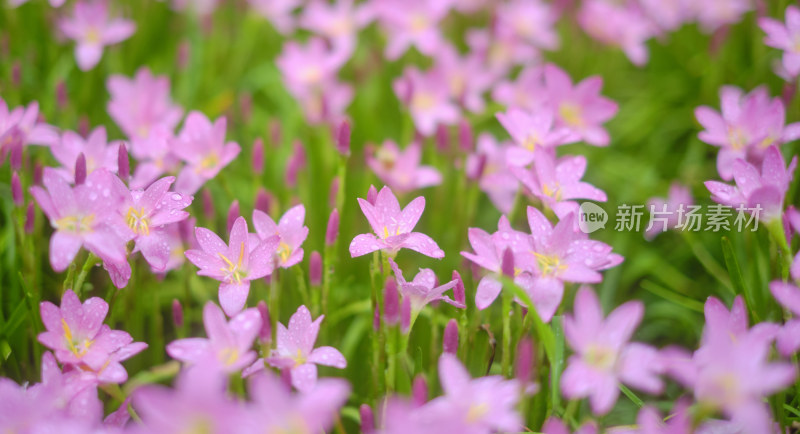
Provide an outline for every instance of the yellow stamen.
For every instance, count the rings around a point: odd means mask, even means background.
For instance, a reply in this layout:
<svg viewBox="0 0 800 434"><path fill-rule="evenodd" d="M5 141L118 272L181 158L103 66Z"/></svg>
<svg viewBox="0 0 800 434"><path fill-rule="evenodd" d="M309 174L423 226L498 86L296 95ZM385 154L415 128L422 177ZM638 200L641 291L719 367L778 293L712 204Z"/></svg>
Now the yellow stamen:
<svg viewBox="0 0 800 434"><path fill-rule="evenodd" d="M582 127L584 123L582 115L582 110L580 106L572 103L562 103L559 108L559 115L568 125L578 127Z"/></svg>
<svg viewBox="0 0 800 434"><path fill-rule="evenodd" d="M478 404L471 404L467 412L466 418L467 424L472 424L479 421L489 412L489 408L488 404L484 403Z"/></svg>
<svg viewBox="0 0 800 434"><path fill-rule="evenodd" d="M145 216L145 212L143 207L139 208L138 210L132 207L130 207L127 213L126 220L129 227L136 233L142 235L149 235L150 231L149 226L150 226L149 221Z"/></svg>
<svg viewBox="0 0 800 434"><path fill-rule="evenodd" d="M545 255L534 252L532 252L535 256L541 272L544 277L555 277L559 275L569 267L565 264L562 264L560 258L554 255Z"/></svg>

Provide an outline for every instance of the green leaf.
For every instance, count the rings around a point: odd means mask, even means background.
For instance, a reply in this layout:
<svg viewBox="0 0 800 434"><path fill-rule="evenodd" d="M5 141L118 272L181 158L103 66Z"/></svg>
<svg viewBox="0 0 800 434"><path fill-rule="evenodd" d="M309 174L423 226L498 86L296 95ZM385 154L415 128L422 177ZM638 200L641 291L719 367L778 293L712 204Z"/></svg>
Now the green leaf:
<svg viewBox="0 0 800 434"><path fill-rule="evenodd" d="M756 322L760 322L760 317L757 311L757 301L749 287L745 284L741 269L737 260L731 243L728 237L723 236L721 240L723 253L726 266L734 289L737 294L743 295L746 301L753 318Z"/></svg>
<svg viewBox="0 0 800 434"><path fill-rule="evenodd" d="M538 339L543 343L547 357L552 367L555 360L555 337L550 327L542 321L530 297L525 290L520 287L511 279L505 276L501 276L501 281L503 285L503 290L509 291L521 301L524 303L528 310L528 314L533 320Z"/></svg>

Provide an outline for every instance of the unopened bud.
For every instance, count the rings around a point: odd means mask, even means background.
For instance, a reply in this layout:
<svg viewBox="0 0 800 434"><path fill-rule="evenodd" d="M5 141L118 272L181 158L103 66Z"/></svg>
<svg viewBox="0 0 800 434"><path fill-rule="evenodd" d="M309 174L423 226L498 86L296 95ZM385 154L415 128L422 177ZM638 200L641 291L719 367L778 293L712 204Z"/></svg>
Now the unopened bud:
<svg viewBox="0 0 800 434"><path fill-rule="evenodd" d="M397 288L397 284L395 280L387 280L384 290L384 318L387 325L396 325L400 320L400 315L399 296Z"/></svg>
<svg viewBox="0 0 800 434"><path fill-rule="evenodd" d="M412 402L415 407L420 407L426 404L428 400L428 388L427 383L425 379L422 375L417 375L414 379L412 386Z"/></svg>
<svg viewBox="0 0 800 434"><path fill-rule="evenodd" d="M259 339L262 344L265 344L271 341L271 320L269 312L267 305L265 301L262 300L257 303L257 309L261 317L262 323L258 333Z"/></svg>
<svg viewBox="0 0 800 434"><path fill-rule="evenodd" d="M521 383L525 384L531 381L531 375L533 368L533 344L531 340L523 337L519 342L517 346L515 361L515 376Z"/></svg>
<svg viewBox="0 0 800 434"><path fill-rule="evenodd" d="M513 252L510 247L507 247L503 254L501 266L502 273L506 276L510 278L514 278L514 257Z"/></svg>
<svg viewBox="0 0 800 434"><path fill-rule="evenodd" d="M14 171L11 178L11 190L13 202L18 208L24 204L24 196L22 186L17 172Z"/></svg>
<svg viewBox="0 0 800 434"><path fill-rule="evenodd" d="M26 218L24 226L24 229L27 234L33 233L35 226L35 210L34 201L29 201L26 211Z"/></svg>
<svg viewBox="0 0 800 434"><path fill-rule="evenodd" d="M75 185L80 185L84 183L87 175L86 159L83 153L80 153L76 160L74 173L74 177Z"/></svg>
<svg viewBox="0 0 800 434"><path fill-rule="evenodd" d="M177 329L183 326L184 320L183 311L181 303L177 299L173 299L172 304L172 315L174 324Z"/></svg>
<svg viewBox="0 0 800 434"><path fill-rule="evenodd" d="M228 232L230 232L237 218L241 217L239 204L238 200L234 200L231 204L228 211L227 218L227 226Z"/></svg>
<svg viewBox="0 0 800 434"><path fill-rule="evenodd" d="M326 245L331 246L335 243L339 233L339 215L338 210L334 208L331 213L328 222L326 230L325 241Z"/></svg>
<svg viewBox="0 0 800 434"><path fill-rule="evenodd" d="M130 175L130 164L129 157L126 145L124 143L120 143L118 150L118 175L124 182L128 182Z"/></svg>
<svg viewBox="0 0 800 434"><path fill-rule="evenodd" d="M458 325L455 319L450 319L445 328L443 338L443 350L445 353L456 354L458 350L459 338L459 334Z"/></svg>
<svg viewBox="0 0 800 434"><path fill-rule="evenodd" d="M310 256L309 261L309 270L310 282L312 286L318 286L321 284L322 274L322 260L321 256L318 251L313 251Z"/></svg>
<svg viewBox="0 0 800 434"><path fill-rule="evenodd" d="M366 404L362 404L359 409L360 419L360 424L361 432L365 434L372 434L375 430L374 417L372 409Z"/></svg>
<svg viewBox="0 0 800 434"><path fill-rule="evenodd" d="M474 140L471 126L467 120L463 119L462 120L459 125L458 136L459 142L459 146L462 151L467 153L472 151L474 146L473 140Z"/></svg>
<svg viewBox="0 0 800 434"><path fill-rule="evenodd" d="M344 156L349 156L350 152L351 132L350 125L348 121L344 119L340 125L337 131L336 138L336 148L339 153Z"/></svg>
<svg viewBox="0 0 800 434"><path fill-rule="evenodd" d="M443 124L439 124L436 129L435 138L437 149L441 152L445 152L449 149L450 143L450 135L449 130L447 126Z"/></svg>
<svg viewBox="0 0 800 434"><path fill-rule="evenodd" d="M269 192L260 187L257 193L255 201L255 209L259 210L269 215L270 213L272 198Z"/></svg>
<svg viewBox="0 0 800 434"><path fill-rule="evenodd" d="M204 217L208 220L212 220L215 216L215 209L212 196L210 191L207 187L202 190L202 202Z"/></svg>
<svg viewBox="0 0 800 434"><path fill-rule="evenodd" d="M459 273L455 269L452 274L452 280L456 280L456 284L453 289L454 301L459 304L466 305L466 297L464 284L462 279Z"/></svg>
<svg viewBox="0 0 800 434"><path fill-rule="evenodd" d="M256 174L261 175L264 169L264 144L262 138L257 138L254 142L253 146L252 155L252 164L253 170Z"/></svg>

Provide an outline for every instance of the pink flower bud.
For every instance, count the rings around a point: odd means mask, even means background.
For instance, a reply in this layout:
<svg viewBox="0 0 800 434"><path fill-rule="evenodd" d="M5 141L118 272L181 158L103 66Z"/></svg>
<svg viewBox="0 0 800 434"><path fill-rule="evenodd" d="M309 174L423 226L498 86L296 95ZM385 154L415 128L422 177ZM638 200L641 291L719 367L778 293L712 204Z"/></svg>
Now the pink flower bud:
<svg viewBox="0 0 800 434"><path fill-rule="evenodd" d="M128 182L130 175L130 164L129 157L126 145L124 143L120 143L118 150L118 172L119 176L123 181Z"/></svg>
<svg viewBox="0 0 800 434"><path fill-rule="evenodd" d="M478 158L478 163L474 167L472 171L467 173L467 177L472 180L479 180L482 176L486 166L487 162L487 155L484 154L480 154L476 157Z"/></svg>
<svg viewBox="0 0 800 434"><path fill-rule="evenodd" d="M241 216L239 204L238 200L234 200L231 204L228 211L227 216L227 226L228 232L230 232L236 219Z"/></svg>
<svg viewBox="0 0 800 434"><path fill-rule="evenodd" d="M322 260L321 256L318 251L313 251L309 258L309 270L310 282L312 286L318 286L321 284L322 274Z"/></svg>
<svg viewBox="0 0 800 434"><path fill-rule="evenodd" d="M412 386L412 402L415 407L420 407L426 404L428 400L428 388L427 383L425 379L422 375L417 375L414 379Z"/></svg>
<svg viewBox="0 0 800 434"><path fill-rule="evenodd" d="M84 115L82 115L79 120L78 122L78 126L77 131L80 136L84 138L87 138L89 134L90 130L90 124L88 118Z"/></svg>
<svg viewBox="0 0 800 434"><path fill-rule="evenodd" d="M21 133L15 126L11 131L10 160L10 165L13 170L19 170L22 166L23 154L23 150L24 144L22 140Z"/></svg>
<svg viewBox="0 0 800 434"><path fill-rule="evenodd" d="M15 61L12 66L11 73L11 78L12 84L16 87L18 87L21 81L21 66L19 62L20 61Z"/></svg>
<svg viewBox="0 0 800 434"><path fill-rule="evenodd" d="M367 200L370 204L374 205L377 198L378 192L375 186L371 184L367 193Z"/></svg>
<svg viewBox="0 0 800 434"><path fill-rule="evenodd" d="M13 202L18 208L24 204L24 196L22 186L17 172L14 171L11 178L11 190Z"/></svg>
<svg viewBox="0 0 800 434"><path fill-rule="evenodd" d="M172 304L172 316L175 327L179 328L182 327L184 320L183 311L181 303L177 299L173 299Z"/></svg>
<svg viewBox="0 0 800 434"><path fill-rule="evenodd" d="M472 152L474 145L473 140L474 140L471 126L466 119L462 119L459 125L458 137L460 149L465 152Z"/></svg>
<svg viewBox="0 0 800 434"><path fill-rule="evenodd" d="M459 333L457 321L454 319L450 319L445 328L443 338L443 350L445 353L456 354L458 349L459 339Z"/></svg>
<svg viewBox="0 0 800 434"><path fill-rule="evenodd" d="M514 257L513 252L510 248L506 248L503 254L501 266L502 273L506 276L510 278L514 278Z"/></svg>
<svg viewBox="0 0 800 434"><path fill-rule="evenodd" d="M409 297L405 297L402 302L401 309L401 328L404 333L410 332L411 314L411 306Z"/></svg>
<svg viewBox="0 0 800 434"><path fill-rule="evenodd" d="M296 187L298 173L306 165L306 154L303 145L298 141L296 141L293 149L293 153L288 162L285 177L286 184L292 188Z"/></svg>
<svg viewBox="0 0 800 434"><path fill-rule="evenodd" d="M271 321L269 311L266 303L263 299L257 303L257 309L260 315L262 320L262 324L258 335L260 340L263 345L271 340Z"/></svg>
<svg viewBox="0 0 800 434"><path fill-rule="evenodd" d="M270 211L272 200L271 194L262 188L264 187L260 187L257 193L255 201L255 208L267 214L270 214Z"/></svg>
<svg viewBox="0 0 800 434"><path fill-rule="evenodd" d="M439 124L436 129L435 136L435 141L439 152L445 152L449 150L450 144L450 134L447 125Z"/></svg>
<svg viewBox="0 0 800 434"><path fill-rule="evenodd" d="M523 337L519 342L517 347L515 361L515 376L521 383L525 384L531 381L531 376L533 368L533 344L531 340Z"/></svg>
<svg viewBox="0 0 800 434"><path fill-rule="evenodd" d="M464 284L462 279L459 273L454 270L452 274L452 280L456 280L456 284L453 289L454 301L461 304L466 304L466 297Z"/></svg>
<svg viewBox="0 0 800 434"><path fill-rule="evenodd" d="M375 431L374 417L372 409L366 404L362 404L359 409L360 419L361 423L360 424L361 432L365 434L371 434Z"/></svg>
<svg viewBox="0 0 800 434"><path fill-rule="evenodd" d="M69 105L69 101L66 88L65 82L62 80L57 83L56 92L56 99L57 105L59 109L64 109Z"/></svg>
<svg viewBox="0 0 800 434"><path fill-rule="evenodd" d="M26 218L24 226L24 231L28 234L33 233L35 225L35 210L34 201L29 201L26 211Z"/></svg>
<svg viewBox="0 0 800 434"><path fill-rule="evenodd" d="M380 306L376 305L374 310L373 319L373 327L376 332L380 329L381 318L380 311Z"/></svg>
<svg viewBox="0 0 800 434"><path fill-rule="evenodd" d="M264 144L262 138L257 138L254 142L253 146L252 155L252 164L253 170L256 174L261 175L264 169Z"/></svg>
<svg viewBox="0 0 800 434"><path fill-rule="evenodd" d="M344 120L339 126L336 135L336 148L338 152L342 155L346 157L350 155L351 131L350 125L348 121Z"/></svg>
<svg viewBox="0 0 800 434"><path fill-rule="evenodd" d="M339 233L339 215L338 210L334 208L331 213L328 222L326 230L325 241L326 245L331 246L335 243Z"/></svg>
<svg viewBox="0 0 800 434"><path fill-rule="evenodd" d="M74 176L75 186L83 184L86 178L87 174L86 160L84 154L80 153L76 160L74 172Z"/></svg>
<svg viewBox="0 0 800 434"><path fill-rule="evenodd" d="M212 220L215 216L215 209L212 196L210 191L207 187L202 190L202 201L204 217L208 220Z"/></svg>
<svg viewBox="0 0 800 434"><path fill-rule="evenodd" d="M384 318L387 325L395 325L400 321L399 298L396 281L394 280L387 280L384 290Z"/></svg>
<svg viewBox="0 0 800 434"><path fill-rule="evenodd" d="M33 184L36 185L41 185L42 181L43 173L43 167L41 163L37 161L34 163L33 174Z"/></svg>
<svg viewBox="0 0 800 434"><path fill-rule="evenodd" d="M336 206L336 201L339 190L340 184L338 177L334 177L331 184L329 195L329 206L333 208Z"/></svg>

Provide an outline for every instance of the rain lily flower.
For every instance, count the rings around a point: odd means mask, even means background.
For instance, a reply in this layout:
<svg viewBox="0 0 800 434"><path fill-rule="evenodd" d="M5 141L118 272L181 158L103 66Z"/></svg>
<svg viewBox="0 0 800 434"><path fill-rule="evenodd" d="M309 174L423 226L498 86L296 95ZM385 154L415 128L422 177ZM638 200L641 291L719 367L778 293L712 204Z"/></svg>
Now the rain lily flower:
<svg viewBox="0 0 800 434"><path fill-rule="evenodd" d="M436 2L430 2L423 0L404 1L400 0L382 0L371 3L379 22L388 34L388 42L385 52L386 57L390 60L397 60L412 46L416 47L421 53L430 56L434 55L443 42L442 36L439 29L439 23L448 14L450 7L450 2L446 1Z"/></svg>
<svg viewBox="0 0 800 434"><path fill-rule="evenodd" d="M698 107L695 111L696 119L706 129L697 136L704 142L720 147L717 159L717 168L721 178L726 181L733 179L733 164L736 159L745 159L756 164L760 163L767 148L773 144L777 145L800 138L800 123L785 125L785 108L780 98L770 98L765 87L760 87L745 95L741 89L731 86L723 86L720 91L721 114L706 106Z"/></svg>
<svg viewBox="0 0 800 434"><path fill-rule="evenodd" d="M249 237L246 220L242 217L238 217L235 222L230 232L229 242L227 246L213 231L199 227L195 229L197 241L201 249L193 249L185 252L186 258L200 269L198 275L208 276L220 281L219 296L220 304L227 315L231 316L241 311L245 305L250 287L250 282L271 274L274 268L273 258L279 243L279 236L272 236L258 243L253 248L249 247L253 242Z"/></svg>
<svg viewBox="0 0 800 434"><path fill-rule="evenodd" d="M693 19L692 15L694 4L689 0L639 0L638 4L642 8L642 12L651 20L663 31L674 31L686 23Z"/></svg>
<svg viewBox="0 0 800 434"><path fill-rule="evenodd" d="M618 105L611 100L599 95L603 82L602 78L598 76L590 77L575 85L564 71L551 63L544 66L544 80L550 105L557 115L557 126L565 126L580 136L582 140L589 144L599 146L606 146L610 141L607 131L601 125L612 118L618 110Z"/></svg>
<svg viewBox="0 0 800 434"><path fill-rule="evenodd" d="M645 308L641 302L635 301L624 303L613 311L604 320L602 308L593 290L583 286L575 296L574 315L566 315L564 319L564 333L569 346L576 352L571 356L561 379L561 390L564 396L570 399L589 397L592 410L595 414L605 414L612 408L619 394L619 382L624 383L650 393L659 393L662 387L662 383L658 375L663 368L656 350L646 345L638 343L628 343L642 316Z"/></svg>
<svg viewBox="0 0 800 434"><path fill-rule="evenodd" d="M670 186L667 199L655 197L648 200L648 206L651 213L650 223L646 229L645 234L646 239L651 240L661 233L685 223L681 221L682 217L682 212L688 212L688 207L694 204L693 198L689 189L686 187L677 183L674 183Z"/></svg>
<svg viewBox="0 0 800 434"><path fill-rule="evenodd" d="M782 59L782 65L784 70L792 77L797 77L800 73L800 44L796 41L800 40L800 9L795 5L789 5L785 12L786 20L785 24L777 20L766 17L759 18L759 25L766 34L764 44L784 51Z"/></svg>
<svg viewBox="0 0 800 434"><path fill-rule="evenodd" d="M439 73L444 76L449 86L451 98L470 111L476 113L481 113L485 108L484 93L490 89L496 78L495 73L486 67L483 57L478 53L472 52L460 57L456 48L450 45L443 45L438 51L434 68Z"/></svg>
<svg viewBox="0 0 800 434"><path fill-rule="evenodd" d="M476 152L468 156L466 163L466 169L468 176L479 177L479 187L487 194L494 205L501 213L506 214L511 212L514 200L519 189L519 183L516 178L508 169L509 150L513 146L508 142L498 142L491 134L483 133L478 137Z"/></svg>
<svg viewBox="0 0 800 434"><path fill-rule="evenodd" d="M33 394L55 398L54 407L50 410L57 414L63 409L70 418L85 420L92 423L99 421L103 413L102 403L97 397L97 380L91 371L84 371L80 369L70 369L66 367L63 373L52 353L48 351L42 355L41 366L41 382L30 386L28 390Z"/></svg>
<svg viewBox="0 0 800 434"><path fill-rule="evenodd" d="M150 132L147 138L135 140L135 144L132 148L132 154L137 159L137 164L131 180L129 184L132 188L141 189L145 188L164 174L177 172L180 167L181 161L172 151L170 146L175 140L173 133L157 126Z"/></svg>
<svg viewBox="0 0 800 434"><path fill-rule="evenodd" d="M206 365L199 365L182 370L176 380L174 388L149 384L136 388L132 395L132 406L140 417L144 431L157 434L169 434L202 430L223 434L234 434L241 431L236 429L246 420L247 414L240 404L227 397L225 391L226 377L221 375L219 369Z"/></svg>
<svg viewBox="0 0 800 434"><path fill-rule="evenodd" d="M407 105L416 128L421 135L428 137L433 135L438 125L452 125L458 122L460 116L458 108L451 100L449 83L444 75L438 71L434 70L424 72L412 67L406 69L402 77L395 80L393 87L397 97Z"/></svg>
<svg viewBox="0 0 800 434"><path fill-rule="evenodd" d="M498 32L511 32L516 36L532 44L540 49L553 50L558 48L559 44L558 34L555 30L555 26L558 16L550 4L540 0L513 0L498 5L496 10L497 18L496 28Z"/></svg>
<svg viewBox="0 0 800 434"><path fill-rule="evenodd" d="M41 145L52 145L58 141L58 135L53 127L39 121L39 107L37 102L33 102L26 107L16 107L11 111L4 100L0 97L0 164L5 161L6 154L15 149L19 151L26 145L30 144Z"/></svg>
<svg viewBox="0 0 800 434"><path fill-rule="evenodd" d="M508 112L495 114L498 120L515 142L516 146L508 150L508 162L514 165L526 166L534 160L534 151L538 149L552 149L560 145L579 141L579 136L566 127L554 128L554 114L548 110L538 110L531 112L512 108Z"/></svg>
<svg viewBox="0 0 800 434"><path fill-rule="evenodd" d="M265 212L253 210L253 225L260 239L265 241L277 235L279 239L275 258L277 265L283 268L288 268L302 261L304 252L301 246L307 237L309 229L304 225L305 209L304 205L297 205L288 210L280 219L277 225Z"/></svg>
<svg viewBox="0 0 800 434"><path fill-rule="evenodd" d="M84 71L94 68L101 59L104 46L116 44L127 39L134 33L136 26L134 22L124 19L113 19L109 17L108 4L105 0L79 0L75 5L73 17L60 20L59 25L65 36L76 41L75 55L79 68Z"/></svg>
<svg viewBox="0 0 800 434"><path fill-rule="evenodd" d="M134 252L141 251L144 257L154 270L164 271L172 254L170 248L169 235L166 226L185 220L189 215L184 209L191 204L193 197L169 191L170 186L175 182L175 177L165 177L153 183L145 190L137 190L129 191L121 182L115 183L125 198L119 209L120 216L124 218L130 233L130 237L136 241Z"/></svg>
<svg viewBox="0 0 800 434"><path fill-rule="evenodd" d="M249 392L252 399L251 410L254 432L265 429L271 433L287 432L308 433L316 433L329 430L342 406L346 403L350 390L350 386L345 380L337 379L322 379L318 381L313 389L304 393L294 394L277 378L266 372L252 376L249 382Z"/></svg>
<svg viewBox="0 0 800 434"><path fill-rule="evenodd" d="M123 199L112 186L113 175L106 170L100 169L89 174L85 182L73 188L53 169L45 167L43 181L46 189L36 186L30 188L31 193L55 230L51 238L49 254L52 267L57 272L65 271L82 246L105 261L112 262L126 262L126 244L129 240L120 235L126 233L124 222L115 215L115 211Z"/></svg>
<svg viewBox="0 0 800 434"><path fill-rule="evenodd" d="M359 234L352 241L349 248L351 257L358 257L378 250L382 250L390 255L394 255L402 248L407 248L418 252L430 257L440 259L444 257L444 253L435 242L427 235L417 232L412 232L420 218L425 207L425 198L420 196L415 199L401 210L396 197L388 187L384 186L378 194L374 204L358 197L359 204L363 212L375 234Z"/></svg>
<svg viewBox="0 0 800 434"><path fill-rule="evenodd" d="M582 3L578 16L578 21L583 29L592 37L606 44L620 47L633 64L641 66L647 63L649 55L645 42L655 34L656 30L652 24L642 13L640 8L634 3L628 3L616 4L607 0L589 0Z"/></svg>
<svg viewBox="0 0 800 434"><path fill-rule="evenodd" d="M702 345L691 357L678 350L670 351L667 360L670 374L683 384L693 389L696 400L702 407L719 410L744 432L770 432L772 424L766 404L762 402L763 398L780 390L792 383L796 376L796 368L789 362L768 362L772 342L779 330L775 324L761 323L748 330L747 314L741 297L737 297L732 310L728 311L720 301L712 297L705 304L706 326L703 333Z"/></svg>
<svg viewBox="0 0 800 434"><path fill-rule="evenodd" d="M336 47L336 51L347 53L347 58L351 55L355 48L358 30L368 24L372 17L370 8L366 6L355 6L353 0L341 0L331 4L321 0L315 0L308 3L304 8L299 21L299 26L327 39Z"/></svg>
<svg viewBox="0 0 800 434"><path fill-rule="evenodd" d="M484 60L489 70L499 77L507 75L515 65L528 65L539 62L540 54L536 48L513 32L502 32L496 25L491 29L473 29L467 32L466 39L471 51L481 56Z"/></svg>
<svg viewBox="0 0 800 434"><path fill-rule="evenodd" d="M451 432L513 432L521 430L522 420L515 408L519 398L519 384L514 380L506 380L500 376L488 376L472 379L466 369L455 355L445 353L440 356L438 364L439 378L445 395L434 399L426 405L426 411L449 420Z"/></svg>
<svg viewBox="0 0 800 434"><path fill-rule="evenodd" d="M302 392L309 392L313 391L317 382L317 365L330 366L341 369L346 367L347 363L343 355L335 348L328 346L314 347L324 314L312 322L311 312L304 306L300 306L290 319L288 328L278 322L277 339L277 346L264 361L277 368L291 370L291 384L298 390ZM257 361L254 370L262 366L262 361Z"/></svg>
<svg viewBox="0 0 800 434"><path fill-rule="evenodd" d="M783 210L783 202L790 185L797 162L795 155L787 167L784 159L777 146L773 145L766 152L760 171L753 165L741 159L735 160L733 164L733 176L736 186L714 181L706 181L705 186L712 194L711 199L718 203L738 209L742 207L755 215L761 220L768 223L781 217Z"/></svg>
<svg viewBox="0 0 800 434"><path fill-rule="evenodd" d="M528 66L521 71L514 81L508 80L498 82L494 87L492 93L492 99L510 108L516 108L524 111L533 112L546 107L546 94L543 81L543 67L539 66Z"/></svg>
<svg viewBox="0 0 800 434"><path fill-rule="evenodd" d="M770 291L778 302L792 313L796 317L787 321L777 335L776 345L779 352L784 356L788 357L800 350L800 290L796 286L789 283L778 281L774 281L770 283Z"/></svg>
<svg viewBox="0 0 800 434"><path fill-rule="evenodd" d="M41 303L40 308L41 315L46 331L39 334L38 341L55 352L55 356L61 363L96 373L101 380L104 376L104 371L108 370L106 378L115 382L125 382L127 375L119 362L145 349L147 345L143 343L133 343L133 339L127 332L111 329L103 323L108 311L108 303L97 297L88 298L82 305L76 294L71 290L66 290L62 298L60 307L46 301Z"/></svg>
<svg viewBox="0 0 800 434"><path fill-rule="evenodd" d="M407 146L404 150L400 150L395 142L387 139L380 148L371 149L367 148L366 162L379 179L396 192L405 193L422 188L439 185L443 179L440 172L431 166L420 165L422 150L418 142L414 142Z"/></svg>
<svg viewBox="0 0 800 434"><path fill-rule="evenodd" d="M301 4L301 0L248 0L248 3L260 14L269 20L279 33L286 35L293 31L295 26L294 18L292 12Z"/></svg>
<svg viewBox="0 0 800 434"><path fill-rule="evenodd" d="M83 154L86 162L86 173L90 175L95 169L104 168L111 172L116 172L118 168L118 149L122 142L117 141L108 143L106 129L101 126L93 130L86 140L76 133L71 131L66 131L62 134L60 142L52 144L50 148L53 155L62 166L58 171L68 181L73 182L76 162L80 154Z"/></svg>
<svg viewBox="0 0 800 434"><path fill-rule="evenodd" d="M172 132L180 121L183 113L182 109L173 103L170 97L170 82L166 76L154 76L148 68L143 67L138 70L135 76L131 79L121 75L112 75L107 81L107 87L111 97L107 107L107 111L114 121L133 143L132 152L138 159L141 152L137 149L138 141L149 138L153 130L159 130Z"/></svg>
<svg viewBox="0 0 800 434"><path fill-rule="evenodd" d="M457 302L442 294L456 286L457 280L453 280L437 287L436 277L433 271L427 268L421 269L411 282L407 282L395 261L390 258L389 262L397 281L399 291L404 298L409 298L411 304L413 315L419 312L423 307L432 302L437 301L442 301L462 309L466 307L463 303Z"/></svg>
<svg viewBox="0 0 800 434"><path fill-rule="evenodd" d="M701 2L693 3L696 19L703 31L710 33L725 25L733 24L739 22L744 14L753 9L753 2L750 0L709 0Z"/></svg>
<svg viewBox="0 0 800 434"><path fill-rule="evenodd" d="M236 372L251 364L257 356L251 348L262 324L261 316L256 308L245 309L226 321L225 316L220 308L210 300L203 308L203 321L208 338L187 338L174 341L167 345L166 351L172 358L195 365L214 366L225 372Z"/></svg>
<svg viewBox="0 0 800 434"><path fill-rule="evenodd" d="M212 124L206 116L199 112L194 111L188 114L183 127L177 139L171 146L172 152L187 163L178 176L176 184L176 191L187 194L193 194L208 180L213 178L239 154L241 148L236 142L225 142L226 126L226 118L219 118Z"/></svg>
<svg viewBox="0 0 800 434"><path fill-rule="evenodd" d="M566 156L556 159L555 152L549 149L541 149L535 153L535 160L532 170L519 167L511 167L510 170L525 187L546 206L554 211L559 218L564 218L571 213L578 215L580 205L572 199L585 199L603 202L607 200L606 193L588 183L580 181L586 171L586 159L582 156Z"/></svg>

